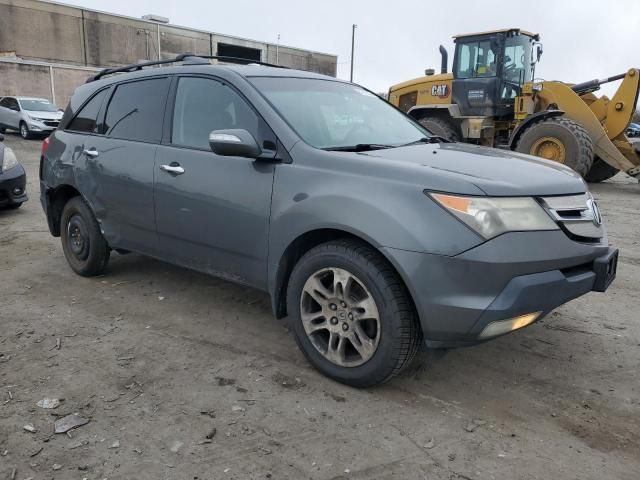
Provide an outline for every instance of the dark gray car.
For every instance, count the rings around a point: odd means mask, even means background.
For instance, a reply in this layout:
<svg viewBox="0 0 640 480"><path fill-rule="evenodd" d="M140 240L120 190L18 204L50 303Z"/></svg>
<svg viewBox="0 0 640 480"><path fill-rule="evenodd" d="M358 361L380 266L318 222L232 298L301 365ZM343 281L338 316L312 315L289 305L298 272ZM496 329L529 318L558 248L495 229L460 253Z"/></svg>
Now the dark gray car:
<svg viewBox="0 0 640 480"><path fill-rule="evenodd" d="M184 64L141 70L94 80L77 89L58 128L45 142L41 168L41 200L53 236L61 236L65 255L72 269L85 277L102 273L112 252L133 251L268 291L277 317L288 316L298 345L313 365L335 380L361 387L381 383L404 369L422 343L432 348L471 345L529 325L563 303L591 291L604 291L615 276L617 250L610 249L597 207L580 176L559 164L516 153L451 143L434 136L392 106L359 86L316 74L257 65L223 66L192 58Z"/></svg>

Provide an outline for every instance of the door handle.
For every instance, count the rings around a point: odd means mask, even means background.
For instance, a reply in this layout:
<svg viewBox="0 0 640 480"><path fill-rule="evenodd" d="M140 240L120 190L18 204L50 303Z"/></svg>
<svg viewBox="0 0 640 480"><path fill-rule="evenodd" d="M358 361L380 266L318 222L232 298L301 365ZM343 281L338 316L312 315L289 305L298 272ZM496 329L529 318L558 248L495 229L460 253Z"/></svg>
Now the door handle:
<svg viewBox="0 0 640 480"><path fill-rule="evenodd" d="M166 165L162 164L164 165L160 165L160 169L167 172L177 175L183 174L185 172L184 168L180 166L177 164Z"/></svg>
<svg viewBox="0 0 640 480"><path fill-rule="evenodd" d="M94 158L98 156L99 156L99 152L94 148L90 148L92 149L87 149L83 150L83 154L87 156L87 157Z"/></svg>

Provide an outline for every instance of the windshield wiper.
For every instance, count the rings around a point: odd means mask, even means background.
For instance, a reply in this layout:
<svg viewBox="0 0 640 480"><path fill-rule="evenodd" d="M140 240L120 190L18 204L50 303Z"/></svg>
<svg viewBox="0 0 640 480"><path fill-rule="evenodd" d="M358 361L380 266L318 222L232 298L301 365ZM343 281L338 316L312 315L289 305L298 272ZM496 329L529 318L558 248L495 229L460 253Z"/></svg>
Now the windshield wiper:
<svg viewBox="0 0 640 480"><path fill-rule="evenodd" d="M451 143L451 141L437 135L433 135L429 137L423 137L415 141L400 145L398 146L401 147L415 145L423 143L429 144L436 143Z"/></svg>
<svg viewBox="0 0 640 480"><path fill-rule="evenodd" d="M359 152L368 151L383 149L394 148L394 145L381 144L367 143L361 143L359 144L346 146L328 147L322 150L331 151Z"/></svg>

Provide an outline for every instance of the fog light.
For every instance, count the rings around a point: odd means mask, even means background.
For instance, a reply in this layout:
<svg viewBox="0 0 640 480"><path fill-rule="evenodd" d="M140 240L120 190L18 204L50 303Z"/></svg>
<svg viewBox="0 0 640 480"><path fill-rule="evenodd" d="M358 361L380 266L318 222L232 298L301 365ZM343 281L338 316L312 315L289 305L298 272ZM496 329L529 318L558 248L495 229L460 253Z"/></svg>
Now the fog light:
<svg viewBox="0 0 640 480"><path fill-rule="evenodd" d="M15 187L12 191L14 195L22 195L23 191L24 190L20 187Z"/></svg>
<svg viewBox="0 0 640 480"><path fill-rule="evenodd" d="M540 316L542 312L538 312L530 313L509 319L497 321L495 321L487 325L480 334L478 338L485 339L501 335L524 327L532 323Z"/></svg>

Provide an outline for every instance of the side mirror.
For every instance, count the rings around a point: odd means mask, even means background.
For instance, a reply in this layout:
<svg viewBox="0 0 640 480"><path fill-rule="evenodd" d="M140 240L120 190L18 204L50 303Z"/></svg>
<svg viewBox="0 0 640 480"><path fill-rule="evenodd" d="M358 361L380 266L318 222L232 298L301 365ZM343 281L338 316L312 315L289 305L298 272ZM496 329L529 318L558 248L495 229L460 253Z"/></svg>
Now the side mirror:
<svg viewBox="0 0 640 480"><path fill-rule="evenodd" d="M236 156L255 159L261 155L262 151L254 137L247 130L241 129L226 129L222 130L214 130L209 135L209 144L212 151L218 155L227 156Z"/></svg>

